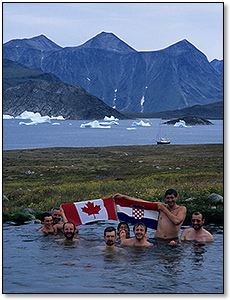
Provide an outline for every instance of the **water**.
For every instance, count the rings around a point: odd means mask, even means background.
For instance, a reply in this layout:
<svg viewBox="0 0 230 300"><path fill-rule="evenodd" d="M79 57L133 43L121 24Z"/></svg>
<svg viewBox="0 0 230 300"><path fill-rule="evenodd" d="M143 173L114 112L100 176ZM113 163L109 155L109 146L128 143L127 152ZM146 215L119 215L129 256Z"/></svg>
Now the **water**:
<svg viewBox="0 0 230 300"><path fill-rule="evenodd" d="M22 120L14 119L3 120L3 150L40 148L53 147L98 147L124 145L144 145L155 144L159 138L160 130L162 135L167 134L167 137L171 139L171 144L175 145L184 144L198 144L223 143L223 120L211 120L216 125L205 125L193 126L185 128L180 128L169 125L158 125L167 120L155 119L144 120L144 122L149 122L152 127L135 127L135 130L126 130L132 127L133 120L119 120L119 126L114 125L111 129L102 129L80 128L80 124L89 122L89 120L84 121L74 120L58 121L60 125L52 126L52 124L46 123L31 126L19 125ZM25 122L31 122L26 119ZM51 123L57 123L56 120Z"/></svg>
<svg viewBox="0 0 230 300"><path fill-rule="evenodd" d="M106 227L111 225L117 227L117 221L109 221L80 226L77 245L71 246L66 246L57 241L60 237L46 236L36 231L41 225L32 223L19 226L4 224L3 229L3 293L135 293L214 293L219 294L223 293L223 227L212 225L204 227L213 234L215 242L210 244L182 244L176 247L162 244L156 244L153 240L155 230L148 229L149 242L154 242L156 246L145 249L138 249L127 246L123 252L103 252L98 246L104 245L103 232Z"/></svg>

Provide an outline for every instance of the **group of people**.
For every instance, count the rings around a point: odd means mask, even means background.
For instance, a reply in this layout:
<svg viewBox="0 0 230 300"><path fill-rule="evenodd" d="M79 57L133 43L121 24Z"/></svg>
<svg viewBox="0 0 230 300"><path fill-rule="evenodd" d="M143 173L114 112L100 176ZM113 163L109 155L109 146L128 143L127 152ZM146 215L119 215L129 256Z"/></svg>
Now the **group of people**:
<svg viewBox="0 0 230 300"><path fill-rule="evenodd" d="M179 240L179 232L186 216L187 211L185 206L179 206L177 203L178 196L177 191L173 189L168 189L165 194L165 199L166 203L156 202L158 206L159 214L157 229L155 235L155 240L161 242L161 241L168 242L171 244L176 244ZM117 235L115 227L107 227L104 231L104 239L107 247L112 248L116 246L115 243L118 236L120 239L120 244L126 246L152 246L153 244L148 241L147 228L145 224L141 222L137 223L133 226L134 237L130 239L130 232L129 225L125 222L119 222L117 230ZM41 218L42 227L38 230L47 234L52 233L63 233L64 237L64 241L73 241L75 238L75 234L78 233L78 228L73 223L68 221L61 207L56 207L51 210L51 213L44 213ZM199 212L193 212L191 220L192 227L184 229L180 237L181 241L212 242L214 241L212 234L203 228L205 221L204 216ZM141 199L138 199L117 193L113 196L114 200L121 198L141 202L148 202Z"/></svg>

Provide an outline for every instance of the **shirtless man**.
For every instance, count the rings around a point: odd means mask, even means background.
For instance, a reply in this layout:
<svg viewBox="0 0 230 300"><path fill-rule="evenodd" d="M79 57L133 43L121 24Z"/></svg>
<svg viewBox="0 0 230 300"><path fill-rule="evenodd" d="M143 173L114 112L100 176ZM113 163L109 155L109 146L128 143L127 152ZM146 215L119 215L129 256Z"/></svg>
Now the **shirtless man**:
<svg viewBox="0 0 230 300"><path fill-rule="evenodd" d="M181 235L180 239L183 241L187 241L206 242L214 242L214 238L213 238L212 234L203 228L203 224L205 223L205 219L204 218L200 212L194 212L192 215L191 224L192 222L192 228L190 228L184 229Z"/></svg>
<svg viewBox="0 0 230 300"><path fill-rule="evenodd" d="M38 231L47 234L51 233L55 233L55 230L53 226L53 222L52 215L50 213L46 212L41 216L41 221L43 225L42 225Z"/></svg>
<svg viewBox="0 0 230 300"><path fill-rule="evenodd" d="M172 189L168 189L165 193L165 199L167 204L165 204L161 202L157 203L158 205L159 213L159 217L157 229L155 236L156 241L157 240L178 240L178 237L179 231L185 219L187 210L185 206L179 206L176 202L178 198L176 190Z"/></svg>
<svg viewBox="0 0 230 300"><path fill-rule="evenodd" d="M186 207L177 205L176 202L178 198L177 193L174 189L168 189L165 194L165 199L167 204L160 202L154 202L158 204L159 214L158 224L155 236L155 239L159 241L165 241L178 240L179 231L181 227L186 216ZM120 194L116 194L112 197L116 198L117 197L142 202L148 202L143 200L130 197L125 195Z"/></svg>
<svg viewBox="0 0 230 300"><path fill-rule="evenodd" d="M147 228L145 224L141 222L138 223L133 226L134 235L135 233L135 238L126 239L121 237L125 237L126 234L124 230L123 229L120 233L121 241L121 245L130 246L152 246L153 244L148 242L147 239Z"/></svg>

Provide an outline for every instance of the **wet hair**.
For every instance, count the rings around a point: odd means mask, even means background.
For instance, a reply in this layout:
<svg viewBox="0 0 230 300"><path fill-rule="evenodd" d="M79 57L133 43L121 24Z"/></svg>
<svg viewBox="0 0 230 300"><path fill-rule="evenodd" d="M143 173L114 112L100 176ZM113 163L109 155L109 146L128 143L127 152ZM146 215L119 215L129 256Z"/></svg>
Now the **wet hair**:
<svg viewBox="0 0 230 300"><path fill-rule="evenodd" d="M74 223L72 222L65 222L63 225L63 230L64 232L65 225L68 224L73 224L74 228L74 232L76 229L76 227Z"/></svg>
<svg viewBox="0 0 230 300"><path fill-rule="evenodd" d="M165 193L165 197L168 195L172 195L173 194L176 198L177 196L177 191L173 189L168 189Z"/></svg>
<svg viewBox="0 0 230 300"><path fill-rule="evenodd" d="M60 207L55 207L51 209L51 215L54 211L55 210L59 210L60 212Z"/></svg>
<svg viewBox="0 0 230 300"><path fill-rule="evenodd" d="M142 225L145 229L145 232L147 232L147 226L142 222L138 222L140 223L136 223L133 227L133 231L135 231L136 228Z"/></svg>
<svg viewBox="0 0 230 300"><path fill-rule="evenodd" d="M204 220L205 219L203 214L197 211L197 212L192 213L192 215L201 215L202 216L202 220Z"/></svg>
<svg viewBox="0 0 230 300"><path fill-rule="evenodd" d="M51 217L49 216L53 217L52 216L50 213L46 212L42 214L41 217L41 221L44 222L46 216L47 217Z"/></svg>
<svg viewBox="0 0 230 300"><path fill-rule="evenodd" d="M115 231L115 236L116 234L116 229L113 227L109 227L105 228L104 232L104 236L106 236L106 232L111 232Z"/></svg>

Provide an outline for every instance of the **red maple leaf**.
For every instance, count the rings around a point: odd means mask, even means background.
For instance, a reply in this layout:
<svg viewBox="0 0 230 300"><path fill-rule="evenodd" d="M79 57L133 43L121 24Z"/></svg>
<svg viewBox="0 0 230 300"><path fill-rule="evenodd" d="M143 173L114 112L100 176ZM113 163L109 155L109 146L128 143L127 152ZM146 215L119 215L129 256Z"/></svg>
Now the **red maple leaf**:
<svg viewBox="0 0 230 300"><path fill-rule="evenodd" d="M101 211L100 205L98 205L94 206L94 203L90 202L87 202L85 205L85 207L81 208L83 212L88 214L88 216L91 215L95 216L94 217L95 220L96 218L95 214L99 214L100 209Z"/></svg>

